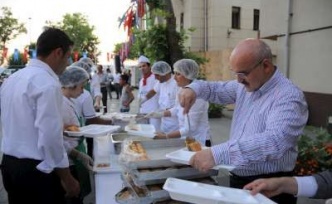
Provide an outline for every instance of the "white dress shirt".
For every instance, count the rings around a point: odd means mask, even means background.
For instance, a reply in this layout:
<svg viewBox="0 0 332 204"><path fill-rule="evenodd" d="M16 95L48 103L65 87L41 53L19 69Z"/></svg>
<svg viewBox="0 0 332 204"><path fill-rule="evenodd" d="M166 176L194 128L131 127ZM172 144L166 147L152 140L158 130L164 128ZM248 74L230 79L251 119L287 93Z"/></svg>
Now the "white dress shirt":
<svg viewBox="0 0 332 204"><path fill-rule="evenodd" d="M20 158L28 158L42 161L37 165L37 169L46 173L50 173L55 168L65 168L69 166L68 157L63 144L63 138L62 134L63 130L62 111L62 95L59 81L57 76L49 66L40 60L32 59L26 67L16 72L5 81L1 88L1 117L3 128L2 150L5 154Z"/></svg>
<svg viewBox="0 0 332 204"><path fill-rule="evenodd" d="M306 176L302 177L295 177L296 180L298 185L298 192L297 196L312 197L316 194L318 187L318 185L314 177L312 176Z"/></svg>

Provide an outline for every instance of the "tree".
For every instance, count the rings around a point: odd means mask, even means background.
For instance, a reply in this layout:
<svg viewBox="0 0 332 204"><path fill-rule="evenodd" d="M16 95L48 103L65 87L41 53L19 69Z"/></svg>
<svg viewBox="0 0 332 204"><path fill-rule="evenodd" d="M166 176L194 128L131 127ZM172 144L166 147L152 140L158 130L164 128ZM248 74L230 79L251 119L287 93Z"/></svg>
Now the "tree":
<svg viewBox="0 0 332 204"><path fill-rule="evenodd" d="M27 29L25 28L24 24L19 22L18 19L14 18L10 8L6 7L1 7L0 12L0 43L1 41L0 48L2 51L4 47L5 47L7 42L11 40L16 38L19 35L23 33L27 33ZM1 65L3 60L1 58Z"/></svg>
<svg viewBox="0 0 332 204"><path fill-rule="evenodd" d="M48 28L49 27L56 27L64 31L74 42L74 51L78 51L80 54L84 52L88 52L89 56L90 57L94 59L101 53L98 50L97 45L100 43L98 37L93 34L94 28L95 30L94 26L90 26L87 19L83 14L79 13L75 13L73 14L65 14L62 21L54 23L55 22L47 21L46 23Z"/></svg>

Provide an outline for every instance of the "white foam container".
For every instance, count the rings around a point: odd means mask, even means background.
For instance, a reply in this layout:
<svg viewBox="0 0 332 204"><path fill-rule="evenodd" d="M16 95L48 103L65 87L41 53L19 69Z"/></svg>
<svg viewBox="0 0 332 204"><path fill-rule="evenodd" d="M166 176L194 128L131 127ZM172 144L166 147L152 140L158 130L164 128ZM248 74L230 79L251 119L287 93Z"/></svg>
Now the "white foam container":
<svg viewBox="0 0 332 204"><path fill-rule="evenodd" d="M192 203L203 204L275 204L275 203L263 195L259 194L253 196L246 190L225 187L206 184L179 179L173 178L168 178L164 184L163 189L168 191L172 199Z"/></svg>
<svg viewBox="0 0 332 204"><path fill-rule="evenodd" d="M153 125L149 124L135 124L133 125L129 125L125 126L125 131L129 133L130 134L140 136L152 138L156 135L155 134L156 131Z"/></svg>
<svg viewBox="0 0 332 204"><path fill-rule="evenodd" d="M196 152L188 151L187 148L183 148L176 151L166 154L166 158L170 159L173 162L184 164L190 165L189 164L189 162L191 158ZM230 165L218 165L212 168L215 169L227 169L228 171L232 171L235 167Z"/></svg>
<svg viewBox="0 0 332 204"><path fill-rule="evenodd" d="M94 124L90 125L89 125L81 127L79 132L67 131L63 131L66 133L70 136L76 136L74 137L81 136L90 137L103 136L109 133L112 133L118 131L120 128L120 126L107 125L103 125Z"/></svg>

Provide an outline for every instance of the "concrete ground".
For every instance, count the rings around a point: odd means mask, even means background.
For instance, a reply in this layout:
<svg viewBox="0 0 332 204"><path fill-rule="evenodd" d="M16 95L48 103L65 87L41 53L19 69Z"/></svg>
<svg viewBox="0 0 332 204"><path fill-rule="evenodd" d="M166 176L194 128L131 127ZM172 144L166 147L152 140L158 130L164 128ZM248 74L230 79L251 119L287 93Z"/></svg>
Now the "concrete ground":
<svg viewBox="0 0 332 204"><path fill-rule="evenodd" d="M213 145L218 144L227 140L229 136L231 120L232 118L232 111L224 111L224 117L215 119L211 119L209 120L211 131L212 138L211 139ZM119 100L116 100L115 93L113 93L113 99L108 101L108 112L119 112ZM8 204L6 192L2 184L2 176L0 176L0 204ZM322 204L325 202L322 200L316 200L303 198L299 198L297 204ZM226 172L220 172L220 182L227 187L228 183L228 177ZM95 200L94 191L84 199L84 204L93 204ZM138 103L135 99L131 105L131 109L130 113L138 113ZM0 141L2 137L2 132L0 132ZM93 177L91 174L91 178L93 181ZM0 158L2 158L1 154ZM1 123L0 126L1 129Z"/></svg>

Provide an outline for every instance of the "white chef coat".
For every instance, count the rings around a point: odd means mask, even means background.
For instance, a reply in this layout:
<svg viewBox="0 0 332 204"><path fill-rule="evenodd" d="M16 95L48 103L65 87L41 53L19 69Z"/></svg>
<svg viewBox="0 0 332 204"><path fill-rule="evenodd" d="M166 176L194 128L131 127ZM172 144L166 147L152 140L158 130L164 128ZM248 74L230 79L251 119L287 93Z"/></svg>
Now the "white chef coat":
<svg viewBox="0 0 332 204"><path fill-rule="evenodd" d="M154 91L159 94L158 105L159 103L159 109L162 110L167 110L172 108L175 107L176 99L179 87L177 85L173 75L168 81L161 83L156 83L154 87ZM161 131L165 133L169 133L179 129L179 127L178 120L176 115L172 115L171 117L163 117L161 120Z"/></svg>
<svg viewBox="0 0 332 204"><path fill-rule="evenodd" d="M50 67L45 63L36 59L31 59L27 67L16 72L7 79L3 84L1 88L1 117L3 128L2 150L5 154L20 158L25 158L41 160L36 169L49 174L55 168L65 168L69 166L68 157L63 144L63 137L62 104L63 96L61 92L61 88L58 77Z"/></svg>
<svg viewBox="0 0 332 204"><path fill-rule="evenodd" d="M63 96L63 106L62 110L63 122L64 125L75 125L79 127L80 127L79 117L80 117L76 111L76 106L73 100L71 99L66 98L68 97ZM67 152L68 154L74 148L78 146L79 138L77 137L64 136L64 145Z"/></svg>
<svg viewBox="0 0 332 204"><path fill-rule="evenodd" d="M139 84L138 99L140 99L142 100L150 90L153 90L154 86L160 82L156 79L154 74L152 74L147 78L146 83L146 84L147 85L143 86L143 79L140 80ZM142 104L139 110L140 113L147 114L156 111L158 111L159 107L158 101L159 95L158 93L151 98ZM155 127L156 131L160 131L161 119L154 118L150 118L149 121L149 123L153 125Z"/></svg>
<svg viewBox="0 0 332 204"><path fill-rule="evenodd" d="M174 108L170 109L171 115L177 115L178 119L179 126L179 130L181 135L181 138L184 138L189 135L193 137L203 145L205 146L205 141L210 139L210 128L208 120L208 111L209 103L203 99L197 98L195 102L191 108L190 109L188 114L189 118L190 125L190 129L189 130L188 123L188 117L185 115L183 115L183 106L182 108L177 97L176 101L176 105Z"/></svg>
<svg viewBox="0 0 332 204"><path fill-rule="evenodd" d="M84 89L82 94L77 98L76 99L72 99L75 103L76 111L79 115L81 117L85 119L90 119L96 117L96 113L94 109L92 96L91 95L88 91Z"/></svg>

